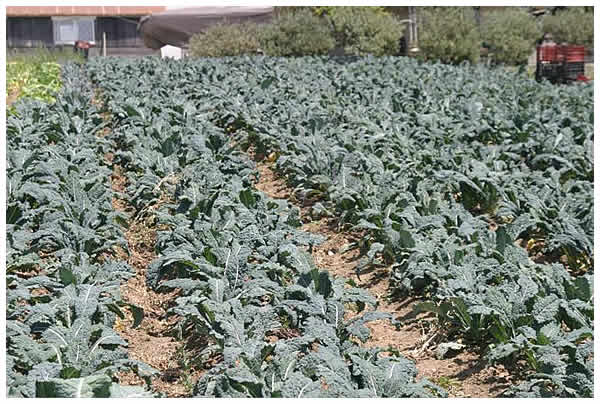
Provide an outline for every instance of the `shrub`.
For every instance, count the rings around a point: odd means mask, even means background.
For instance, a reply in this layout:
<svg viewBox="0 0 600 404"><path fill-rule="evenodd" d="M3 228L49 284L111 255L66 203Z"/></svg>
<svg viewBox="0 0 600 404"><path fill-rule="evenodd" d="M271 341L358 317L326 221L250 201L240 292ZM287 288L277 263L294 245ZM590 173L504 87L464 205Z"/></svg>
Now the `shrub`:
<svg viewBox="0 0 600 404"><path fill-rule="evenodd" d="M346 12L350 8L354 9L354 11L359 10L364 11L369 11L377 14L384 15L389 14L385 7L378 6L360 7L350 7L328 6L316 6L311 8L315 14L320 15L333 15L338 11L342 12Z"/></svg>
<svg viewBox="0 0 600 404"><path fill-rule="evenodd" d="M312 10L312 7L304 6L274 6L273 9L273 15L277 17L283 15L296 12L302 10Z"/></svg>
<svg viewBox="0 0 600 404"><path fill-rule="evenodd" d="M384 55L395 55L399 52L400 41L404 31L404 25L381 7L320 7L315 11L326 14L334 29L337 45L343 48L345 53L351 55L362 55L371 54L379 56Z"/></svg>
<svg viewBox="0 0 600 404"><path fill-rule="evenodd" d="M335 41L332 35L331 29L327 21L314 14L308 9L296 9L277 15L271 24L261 26L258 34L260 43L262 48L267 55L276 56L296 56L325 54L335 46Z"/></svg>
<svg viewBox="0 0 600 404"><path fill-rule="evenodd" d="M419 10L419 47L421 51L420 56L425 59L441 61L445 63L458 63L467 60L475 64L479 59L481 44L480 37L476 23L473 9L469 7L424 7Z"/></svg>
<svg viewBox="0 0 600 404"><path fill-rule="evenodd" d="M193 57L216 57L233 56L257 53L260 46L257 36L258 28L256 24L220 24L208 28L205 32L193 35L190 40L189 47L189 54Z"/></svg>
<svg viewBox="0 0 600 404"><path fill-rule="evenodd" d="M481 26L481 39L489 46L493 62L514 65L527 63L529 55L534 51L536 41L541 37L542 33L541 29L533 18L527 13L520 9L509 8L492 12L486 16Z"/></svg>
<svg viewBox="0 0 600 404"><path fill-rule="evenodd" d="M544 17L542 23L544 32L552 33L554 41L558 43L566 42L572 44L583 45L590 49L593 49L594 37L594 29L593 12L585 12L584 7L569 7L568 9L557 12L555 15L548 15Z"/></svg>

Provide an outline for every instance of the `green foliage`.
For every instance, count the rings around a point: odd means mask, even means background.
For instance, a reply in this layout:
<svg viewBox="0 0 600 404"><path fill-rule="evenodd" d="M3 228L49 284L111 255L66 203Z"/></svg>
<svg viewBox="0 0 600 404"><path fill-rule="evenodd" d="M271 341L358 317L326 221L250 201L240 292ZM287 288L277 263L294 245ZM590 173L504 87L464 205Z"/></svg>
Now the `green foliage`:
<svg viewBox="0 0 600 404"><path fill-rule="evenodd" d="M207 28L204 32L193 35L190 40L189 45L190 57L216 57L233 56L249 54L255 54L259 51L260 45L257 35L260 29L256 24L247 23L245 24L230 24L224 23Z"/></svg>
<svg viewBox="0 0 600 404"><path fill-rule="evenodd" d="M258 34L261 47L267 55L274 56L292 56L315 55L325 54L334 47L335 41L332 35L328 22L324 19L313 14L310 10L300 9L300 10L288 12L280 15L275 18L272 23L261 26Z"/></svg>
<svg viewBox="0 0 600 404"><path fill-rule="evenodd" d="M161 77L197 71L200 83L177 89L171 80L168 99L130 109L131 97L124 94L144 91L142 81L129 83L127 74L112 89L122 101L113 103L122 123L130 123L120 136L132 136L132 155L160 154L153 158L136 159L135 166L158 173L146 177L150 188L179 163L193 164L183 173L176 206L177 218L165 212L158 220L174 230L159 235L159 257L147 273L152 285L186 290L176 314L185 315L198 333L213 338L203 355L218 351L247 362L248 369L239 370L226 362L196 385L196 394L213 396L323 395L308 366L287 362L275 366L290 346L312 338L310 329L327 336L318 349L331 349L346 361L348 337L367 339L370 314L363 314L353 323L340 323L341 300L368 306L369 297L335 292L338 285L325 278L302 250L320 242L291 231L300 224L296 211L245 189L251 171L221 139L226 133L238 142L259 145L264 154L276 156L275 168L289 183L299 204L317 198L326 213L338 217L342 224L365 233L356 244L362 255L355 268L359 276L365 268L391 264L391 293L426 295L431 300L419 308L434 313L445 330L471 344L489 346L489 361L513 364L523 359L536 376L507 395L546 394L554 389L560 397L590 396L593 371L588 353L593 323L591 284L586 278L593 267L565 267L558 259L564 254L569 262L593 255L593 85L557 87L535 82L523 75L477 66L455 66L422 63L405 58L358 59L344 65L322 58L269 59L186 62L177 70L166 64L144 61L139 68ZM203 131L194 139L173 134L175 149L161 147L165 124L155 122L157 111L164 111L161 119L176 127L184 122ZM277 342L274 355L258 356L273 347L258 344L239 357L238 352L256 337L280 329L298 336ZM241 309L225 306L246 289L249 296L264 296L257 301L280 302L275 316L270 305L263 305L264 323L246 321L257 308L250 300L240 299ZM533 238L545 241L539 248L545 262L514 242ZM366 392L341 378L338 390L366 394L383 391L378 382ZM296 375L282 388L279 368L288 369ZM239 179L225 177L222 172L237 173ZM196 122L200 109L207 119ZM126 69L106 68L102 74ZM389 83L402 82L402 91Z"/></svg>
<svg viewBox="0 0 600 404"><path fill-rule="evenodd" d="M444 63L457 64L464 61L477 62L480 54L481 42L478 28L475 21L473 8L469 7L424 7L419 9L419 39L420 57L432 61L438 60Z"/></svg>
<svg viewBox="0 0 600 404"><path fill-rule="evenodd" d="M279 16L304 10L312 10L312 8L311 7L303 6L274 6L273 9L273 13L275 16Z"/></svg>
<svg viewBox="0 0 600 404"><path fill-rule="evenodd" d="M54 102L54 95L59 90L61 85L60 78L60 65L54 62L48 62L36 63L11 61L7 63L7 92L9 96L21 98L22 97L31 98L47 102Z"/></svg>
<svg viewBox="0 0 600 404"><path fill-rule="evenodd" d="M545 15L542 22L544 32L552 33L554 41L558 43L566 42L570 44L583 45L589 49L593 49L594 43L594 12L585 12L584 7L568 7L568 9L559 11L554 15Z"/></svg>
<svg viewBox="0 0 600 404"><path fill-rule="evenodd" d="M536 41L541 37L542 32L536 20L522 9L508 8L491 12L486 14L481 26L481 37L483 41L490 49L491 59L496 63L515 65L526 64L530 55L535 47Z"/></svg>
<svg viewBox="0 0 600 404"><path fill-rule="evenodd" d="M32 397L39 393L73 395L73 384L88 395L106 394L107 378L119 370L133 370L146 379L153 371L130 358L111 326L127 305L120 300L119 285L134 272L126 263L98 262L116 244L124 248L120 216L111 214L110 172L102 155L110 151L127 174L128 186L120 196L130 201L133 215L143 215L160 197L169 201L153 211L157 228L156 257L146 272L148 286L160 291L179 291L167 314L177 314L179 335L199 343L189 367L215 363L194 385L194 395L216 397L426 397L446 395L441 388L417 377L414 363L387 348L369 349L360 344L370 337L369 322L391 317L375 310L376 300L349 280L333 277L312 261L310 251L324 239L299 230L305 215L285 200L272 199L255 189L258 170L239 145L256 145L274 160L274 168L293 188L298 205L320 201L319 211L362 235L352 247L360 249L355 272L378 266L390 267L390 293L427 297L419 309L434 314L449 337L460 336L464 343L485 347L489 362L527 363L528 379L505 393L514 396L590 397L593 393L593 205L593 85L554 86L499 69L426 63L407 58L356 58L345 63L320 57L278 58L261 57L181 60L98 58L90 61L84 71L101 90L112 113L111 133L102 139L95 135L104 123L90 100L92 91L83 69L67 65L63 75L64 85L54 105L22 100L7 121L7 381L10 396ZM132 308L138 323L143 312ZM590 263L574 267L584 256Z"/></svg>
<svg viewBox="0 0 600 404"><path fill-rule="evenodd" d="M70 51L52 51L45 48L40 48L31 53L12 53L8 52L7 56L6 73L7 82L6 83L7 95L9 102L13 102L17 99L22 98L31 98L46 102L54 102L56 93L61 89L60 69L60 64L69 61L82 62L82 57Z"/></svg>
<svg viewBox="0 0 600 404"><path fill-rule="evenodd" d="M133 370L143 377L152 374L152 368L129 358L125 348L127 344L112 328L116 316L125 317L120 308L127 305L133 312L137 325L143 317L143 310L121 301L119 286L135 273L126 263L106 260L115 245L128 250L120 224L124 218L113 210L110 171L102 162L104 144L97 136L97 132L103 125L100 113L91 103L93 92L81 66L66 64L62 70L63 86L52 105L25 98L14 103L14 113L7 118L7 296L7 343L6 350L8 395L12 397L59 396L105 396L118 394L141 393L112 385L112 376L123 370Z"/></svg>
<svg viewBox="0 0 600 404"><path fill-rule="evenodd" d="M151 398L155 396L149 393L139 386L121 386L113 382L109 376L105 375L96 375L80 378L71 378L67 379L55 378L48 378L42 381L36 382L36 397L45 398L142 398Z"/></svg>
<svg viewBox="0 0 600 404"><path fill-rule="evenodd" d="M405 26L381 7L317 7L317 12L327 15L333 27L337 46L342 47L347 55L363 55L372 54L377 56L397 54Z"/></svg>
<svg viewBox="0 0 600 404"><path fill-rule="evenodd" d="M449 391L452 387L453 388L461 386L461 383L458 379L450 377L445 376L441 376L436 379L436 383L443 388Z"/></svg>
<svg viewBox="0 0 600 404"><path fill-rule="evenodd" d="M361 7L362 6L354 7L350 7L328 6L316 6L311 8L316 15L327 15L332 16L338 13L345 13L347 8L375 13L381 15L389 15L390 13L383 7L379 6L375 6Z"/></svg>
<svg viewBox="0 0 600 404"><path fill-rule="evenodd" d="M210 28L203 33L194 35L190 43L190 55L195 57L206 56L214 57L253 54L260 48L266 54L272 56L295 56L328 54L335 46L342 47L347 55L360 55L373 54L378 56L396 54L399 48L399 42L405 26L381 7L279 7L271 23L256 25L220 25Z"/></svg>
<svg viewBox="0 0 600 404"><path fill-rule="evenodd" d="M357 341L365 341L371 333L366 323L390 316L374 311L375 299L364 291L316 267L307 251L324 239L298 230L301 223L298 209L283 201L270 199L252 187L255 166L230 141L242 131L256 133L255 127L238 114L234 106L243 86L262 98L283 84L281 74L303 71L305 60L260 57L260 61L299 61L296 68L280 70L276 64L259 64L261 71L249 74L248 81L231 81L240 59L187 61L174 65L151 59L140 60L136 65L120 59L93 63L90 68L113 110L114 122L111 138L122 146L117 160L130 169L128 195L139 213L157 196L154 190L159 186L173 198L173 202L156 212L157 225L164 229L157 234L157 256L146 272L148 286L165 291L177 289L181 291L168 313L178 315L182 337L203 342L190 366L199 366L216 357L223 358L199 379L193 391L196 396L223 397L418 397L443 396L445 391L425 380L416 383L414 363L402 357L380 358L377 350L364 349ZM149 75L171 76L173 80L160 80L163 90L150 102L142 102ZM188 67L199 80L183 84L180 67ZM168 187L163 179L170 172L179 179L176 187ZM222 82L226 84L229 94L220 93ZM347 315L350 308L359 312L351 318ZM313 184L322 183L318 178L310 178ZM114 76L112 81L103 80L109 74ZM232 64L220 65L227 60Z"/></svg>

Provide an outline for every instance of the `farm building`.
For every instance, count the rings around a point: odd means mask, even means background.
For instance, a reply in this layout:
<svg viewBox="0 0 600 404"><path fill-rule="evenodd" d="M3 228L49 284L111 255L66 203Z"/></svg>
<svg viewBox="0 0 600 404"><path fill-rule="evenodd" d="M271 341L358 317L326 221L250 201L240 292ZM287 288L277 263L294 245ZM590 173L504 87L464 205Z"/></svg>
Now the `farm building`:
<svg viewBox="0 0 600 404"><path fill-rule="evenodd" d="M256 9L249 7L197 7L199 8L128 6L119 7L109 6L35 6L7 6L7 45L10 49L25 50L42 46L51 48L71 46L78 40L87 41L99 48L105 35L107 52L111 55L125 54L130 55L140 55L152 53L157 49L171 42L179 46L182 39L189 40L189 34L225 18L233 22L248 20L263 20L269 18L273 7L264 7ZM150 18L155 14L160 16L160 20Z"/></svg>
<svg viewBox="0 0 600 404"><path fill-rule="evenodd" d="M53 47L72 46L77 39L87 41L99 47L105 33L107 41L106 45L109 54L144 54L152 51L145 47L143 40L137 30L137 25L141 17L165 10L162 6L68 6L8 6L6 10L7 47L19 50L25 50L42 46Z"/></svg>

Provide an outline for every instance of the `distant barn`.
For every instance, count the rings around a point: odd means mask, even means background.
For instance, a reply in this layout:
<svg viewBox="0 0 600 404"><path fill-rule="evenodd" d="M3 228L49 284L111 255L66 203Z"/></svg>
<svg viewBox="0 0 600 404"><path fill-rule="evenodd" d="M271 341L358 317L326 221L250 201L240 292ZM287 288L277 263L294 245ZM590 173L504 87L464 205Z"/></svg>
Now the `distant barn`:
<svg viewBox="0 0 600 404"><path fill-rule="evenodd" d="M103 33L107 40L106 46L108 55L123 54L143 54L154 53L151 49L146 48L142 39L137 30L137 25L141 17L154 13L164 11L166 7L126 6L7 6L6 11L7 48L23 51L41 46L49 48L71 47L77 39L94 43L97 51L102 45Z"/></svg>

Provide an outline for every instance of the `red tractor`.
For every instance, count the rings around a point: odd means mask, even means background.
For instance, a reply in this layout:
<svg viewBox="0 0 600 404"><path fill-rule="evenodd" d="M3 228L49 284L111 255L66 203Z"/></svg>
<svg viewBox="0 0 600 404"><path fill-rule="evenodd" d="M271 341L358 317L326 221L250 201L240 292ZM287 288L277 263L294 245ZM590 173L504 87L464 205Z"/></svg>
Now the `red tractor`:
<svg viewBox="0 0 600 404"><path fill-rule="evenodd" d="M588 82L588 78L584 74L585 65L584 61L585 57L585 46L564 44L558 45L552 39L551 34L545 34L541 43L536 46L536 72L535 77L538 82L545 78L554 84L561 83L570 83L578 81Z"/></svg>

